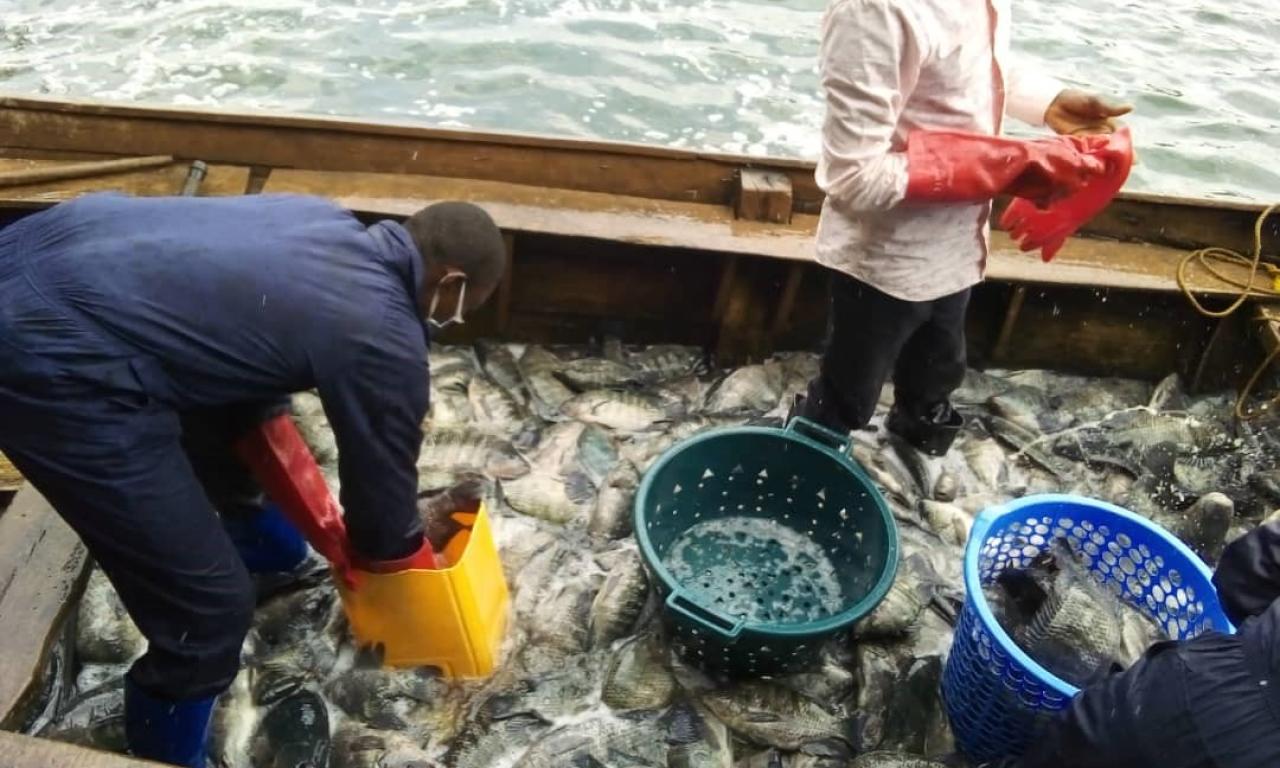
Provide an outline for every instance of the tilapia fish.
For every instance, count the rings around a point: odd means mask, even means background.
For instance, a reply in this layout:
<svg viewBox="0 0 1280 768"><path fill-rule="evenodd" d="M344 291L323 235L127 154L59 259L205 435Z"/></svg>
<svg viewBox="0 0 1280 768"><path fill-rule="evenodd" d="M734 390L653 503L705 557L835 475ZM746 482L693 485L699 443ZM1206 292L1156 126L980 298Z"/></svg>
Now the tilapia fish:
<svg viewBox="0 0 1280 768"><path fill-rule="evenodd" d="M631 639L618 650L607 668L601 697L606 705L618 711L637 710L656 710L669 704L677 690L676 682L666 663L667 652L656 636L649 634Z"/></svg>
<svg viewBox="0 0 1280 768"><path fill-rule="evenodd" d="M573 396L573 391L555 376L555 370L564 362L555 355L542 347L530 346L525 351L520 360L519 367L524 385L531 398L530 405L543 419L556 420L563 404Z"/></svg>
<svg viewBox="0 0 1280 768"><path fill-rule="evenodd" d="M300 434L319 465L332 464L337 458L337 449L335 437L325 415L320 398L313 392L306 391L293 394L292 401L293 420Z"/></svg>
<svg viewBox="0 0 1280 768"><path fill-rule="evenodd" d="M622 460L617 463L603 479L588 521L588 532L593 535L615 539L631 534L635 495L640 479L635 467L630 461Z"/></svg>
<svg viewBox="0 0 1280 768"><path fill-rule="evenodd" d="M447 709L457 703L447 682L423 670L401 670L388 668L352 668L328 682L325 691L331 702L359 721L374 728L403 731L413 728L432 738L440 738L446 734L450 723ZM439 726L445 726L446 733L439 733Z"/></svg>
<svg viewBox="0 0 1280 768"><path fill-rule="evenodd" d="M113 587L103 571L95 567L91 573L78 609L76 629L76 655L80 662L114 664L132 661L146 651L146 640L131 619Z"/></svg>
<svg viewBox="0 0 1280 768"><path fill-rule="evenodd" d="M594 718L556 728L548 732L537 741L514 763L513 768L563 768L567 766L616 766L664 768L666 763L666 747L660 729L652 718L632 719L602 715Z"/></svg>
<svg viewBox="0 0 1280 768"><path fill-rule="evenodd" d="M108 682L98 688L82 693L64 704L59 714L40 735L56 740L104 750L123 751L126 745L124 727L124 679L120 678Z"/></svg>
<svg viewBox="0 0 1280 768"><path fill-rule="evenodd" d="M391 731L370 729L354 723L347 723L340 727L334 736L332 768L433 768L437 765L429 753L413 739L404 734Z"/></svg>
<svg viewBox="0 0 1280 768"><path fill-rule="evenodd" d="M730 768L733 764L733 752L732 743L726 726L702 707L688 702L681 702L670 709L663 719L667 732L667 768Z"/></svg>
<svg viewBox="0 0 1280 768"><path fill-rule="evenodd" d="M1048 670L1072 684L1084 687L1109 672L1121 653L1122 635L1121 608L1118 599L1094 581L1064 539L1056 539L1051 554L1039 556L1026 571L1005 571L998 580L1012 601L1011 634L1021 647Z"/></svg>
<svg viewBox="0 0 1280 768"><path fill-rule="evenodd" d="M528 472L529 465L509 442L480 431L464 429L434 429L427 432L417 462L420 475L419 489L445 487L454 484L458 475L479 473L500 479L513 479Z"/></svg>
<svg viewBox="0 0 1280 768"><path fill-rule="evenodd" d="M562 524L584 518L595 496L595 489L588 477L579 471L565 476L538 471L512 480L503 481L500 485L504 501L515 511L553 523Z"/></svg>
<svg viewBox="0 0 1280 768"><path fill-rule="evenodd" d="M885 597L869 615L854 625L853 634L855 638L864 639L900 637L907 634L934 595L937 576L922 555L916 554L903 558L894 582Z"/></svg>
<svg viewBox="0 0 1280 768"><path fill-rule="evenodd" d="M476 371L475 359L469 350L456 347L448 348L432 345L429 355L430 371L430 378L433 389L465 391L468 383Z"/></svg>
<svg viewBox="0 0 1280 768"><path fill-rule="evenodd" d="M476 344L475 349L482 371L497 385L515 397L523 404L525 397L520 369L512 352L506 345L481 341Z"/></svg>
<svg viewBox="0 0 1280 768"><path fill-rule="evenodd" d="M674 345L654 345L626 356L625 360L631 368L639 372L642 378L647 381L660 381L673 379L696 373L703 367L703 353L699 348Z"/></svg>
<svg viewBox="0 0 1280 768"><path fill-rule="evenodd" d="M934 761L918 755L898 752L880 751L875 751L862 754L855 758L849 768L947 768L945 763Z"/></svg>
<svg viewBox="0 0 1280 768"><path fill-rule="evenodd" d="M737 734L753 742L789 750L803 750L815 753L848 754L857 743L856 724L850 719L833 713L808 697L781 685L764 681L750 681L711 691L703 695L702 700L709 710Z"/></svg>
<svg viewBox="0 0 1280 768"><path fill-rule="evenodd" d="M668 419L667 414L655 398L635 392L608 390L593 390L578 395L563 403L563 412L574 419L619 431L638 432L650 429L655 425Z"/></svg>
<svg viewBox="0 0 1280 768"><path fill-rule="evenodd" d="M1225 548L1227 535L1235 518L1235 506L1231 499L1222 493L1209 493L1199 499L1190 507L1182 512L1169 512L1156 517L1155 521L1173 533L1208 564L1216 564Z"/></svg>
<svg viewBox="0 0 1280 768"><path fill-rule="evenodd" d="M301 691L274 705L262 719L252 743L251 751L255 768L328 768L331 750L329 719L325 703L315 692Z"/></svg>
<svg viewBox="0 0 1280 768"><path fill-rule="evenodd" d="M513 434L522 428L525 417L523 406L519 402L510 392L482 375L472 377L468 386L467 395L474 422L482 428L501 434Z"/></svg>
<svg viewBox="0 0 1280 768"><path fill-rule="evenodd" d="M583 652L589 645L589 618L596 593L601 584L601 577L597 575L578 577L562 583L546 596L535 613L530 628L530 636L536 642L546 647L570 653Z"/></svg>
<svg viewBox="0 0 1280 768"><path fill-rule="evenodd" d="M709 413L768 412L776 407L782 395L782 367L774 362L740 368L728 374L707 393L705 408Z"/></svg>
<svg viewBox="0 0 1280 768"><path fill-rule="evenodd" d="M559 365L554 371L555 376L577 391L584 391L601 388L618 388L637 383L640 377L639 373L628 365L607 359L595 358L582 358Z"/></svg>
<svg viewBox="0 0 1280 768"><path fill-rule="evenodd" d="M629 548L623 551L617 563L613 566L596 596L591 607L589 630L593 647L603 647L629 634L634 627L649 596L648 578L639 554L636 550Z"/></svg>

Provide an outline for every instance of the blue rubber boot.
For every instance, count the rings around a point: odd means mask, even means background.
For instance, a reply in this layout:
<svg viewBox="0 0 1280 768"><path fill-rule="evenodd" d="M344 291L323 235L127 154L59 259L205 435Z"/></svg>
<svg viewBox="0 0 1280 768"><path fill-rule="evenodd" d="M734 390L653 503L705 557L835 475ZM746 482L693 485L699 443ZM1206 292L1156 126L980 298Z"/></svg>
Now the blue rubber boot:
<svg viewBox="0 0 1280 768"><path fill-rule="evenodd" d="M153 697L140 689L126 676L125 691L125 716L126 736L130 752L133 756L189 768L206 768L206 743L213 709L216 697L174 702Z"/></svg>
<svg viewBox="0 0 1280 768"><path fill-rule="evenodd" d="M285 517L277 506L269 502L257 513L229 515L224 518L224 524L248 572L255 574L290 572L302 564L308 553L307 543L299 532Z"/></svg>

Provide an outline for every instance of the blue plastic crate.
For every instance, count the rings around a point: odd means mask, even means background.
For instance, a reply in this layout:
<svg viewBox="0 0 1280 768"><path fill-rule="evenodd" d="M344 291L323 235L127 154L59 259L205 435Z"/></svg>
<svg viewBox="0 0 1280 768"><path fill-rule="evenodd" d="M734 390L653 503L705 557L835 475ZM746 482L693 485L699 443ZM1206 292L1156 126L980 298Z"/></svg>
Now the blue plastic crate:
<svg viewBox="0 0 1280 768"><path fill-rule="evenodd" d="M981 589L1005 569L1023 567L1048 548L1055 538L1065 536L1082 555L1097 581L1158 621L1171 638L1187 639L1208 631L1235 632L1222 610L1211 582L1212 571L1175 536L1140 516L1110 504L1073 495L1030 496L984 511L975 522L966 547L964 569L966 597L943 678L943 694L958 748L968 759L979 763L1022 754L1036 736L1045 719L1067 706L1079 689L1049 672L1021 650L994 618Z"/></svg>

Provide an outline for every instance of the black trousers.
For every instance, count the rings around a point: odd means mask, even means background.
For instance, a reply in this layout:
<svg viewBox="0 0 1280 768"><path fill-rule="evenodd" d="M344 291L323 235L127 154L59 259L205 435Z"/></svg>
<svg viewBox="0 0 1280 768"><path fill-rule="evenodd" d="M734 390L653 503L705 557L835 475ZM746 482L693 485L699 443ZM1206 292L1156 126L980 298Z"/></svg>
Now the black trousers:
<svg viewBox="0 0 1280 768"><path fill-rule="evenodd" d="M951 393L962 383L966 366L964 323L970 292L969 288L931 301L914 302L898 299L845 274L828 269L831 280L828 332L819 376L810 383L803 414L841 432L864 427L873 415L884 383L892 372L895 389L895 403L911 412L921 413L931 405L948 401Z"/></svg>
<svg viewBox="0 0 1280 768"><path fill-rule="evenodd" d="M1153 646L1137 664L1080 694L1020 761L1011 761L1014 768L1267 768L1280 765L1280 715L1269 705L1268 688L1280 684L1273 672L1247 658L1239 637L1210 633L1183 643L1164 642Z"/></svg>
<svg viewBox="0 0 1280 768"><path fill-rule="evenodd" d="M223 692L238 671L240 652L255 606L254 586L215 509L230 515L253 514L262 500L259 489L231 452L230 443L257 420L278 412L288 401L212 409L181 415L137 392L111 391L67 377L53 377L30 389L0 375L0 447L76 532L115 587L135 623L148 640L148 651L136 661L128 674L137 686L155 696L172 700L199 698Z"/></svg>

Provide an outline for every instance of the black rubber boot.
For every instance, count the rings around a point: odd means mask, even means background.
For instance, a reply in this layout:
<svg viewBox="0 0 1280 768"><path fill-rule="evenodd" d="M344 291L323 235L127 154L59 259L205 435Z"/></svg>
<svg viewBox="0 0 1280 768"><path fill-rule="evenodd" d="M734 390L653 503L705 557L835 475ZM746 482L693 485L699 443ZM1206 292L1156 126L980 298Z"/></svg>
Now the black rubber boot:
<svg viewBox="0 0 1280 768"><path fill-rule="evenodd" d="M963 417L947 403L938 403L920 412L910 408L901 408L896 404L892 407L886 422L886 428L903 439L913 447L928 455L938 457L946 455L959 433L964 423Z"/></svg>

